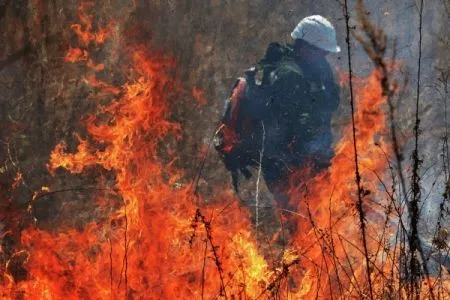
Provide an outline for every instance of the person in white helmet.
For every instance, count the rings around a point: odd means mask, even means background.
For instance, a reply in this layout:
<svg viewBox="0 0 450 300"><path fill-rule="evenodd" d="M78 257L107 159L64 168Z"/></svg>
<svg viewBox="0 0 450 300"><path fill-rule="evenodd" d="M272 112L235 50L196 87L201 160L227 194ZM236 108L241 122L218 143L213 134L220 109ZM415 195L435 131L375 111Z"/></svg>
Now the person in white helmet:
<svg viewBox="0 0 450 300"><path fill-rule="evenodd" d="M339 89L335 82L331 68L325 57L327 54L340 52L334 27L325 17L314 15L302 19L290 34L294 41L293 45L270 44L263 59L259 62L258 67L249 69L246 73L246 79L238 80L231 95L219 132L221 139L217 139L216 149L221 153L227 167L232 173L236 190L238 171L249 177L246 166L259 166L261 149L264 149L262 160L262 170L266 184L280 206L287 209L289 198L289 177L293 170L309 165L315 173L328 167L333 154L332 148L331 117L339 102ZM261 82L255 81L256 75L262 70Z"/></svg>

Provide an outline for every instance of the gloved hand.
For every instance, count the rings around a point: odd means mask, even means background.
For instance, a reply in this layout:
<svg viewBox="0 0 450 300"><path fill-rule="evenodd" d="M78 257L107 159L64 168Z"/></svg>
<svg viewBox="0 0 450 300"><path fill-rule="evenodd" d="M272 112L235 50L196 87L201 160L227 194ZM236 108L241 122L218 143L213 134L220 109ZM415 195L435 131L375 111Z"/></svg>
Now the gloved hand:
<svg viewBox="0 0 450 300"><path fill-rule="evenodd" d="M227 170L230 171L232 178L232 183L235 190L237 193L239 190L238 186L239 182L239 173L242 173L247 180L252 176L251 172L247 168L248 166L253 164L249 155L245 153L242 149L241 145L237 142L230 147L227 147L224 136L226 129L225 124L217 130L213 140L214 148L219 152L222 159Z"/></svg>
<svg viewBox="0 0 450 300"><path fill-rule="evenodd" d="M250 157L241 151L240 151L238 147L231 152L222 156L225 166L231 173L232 181L233 186L236 192L239 192L239 184L240 174L244 175L245 178L248 179L253 175L248 169L248 165L249 167L252 163Z"/></svg>

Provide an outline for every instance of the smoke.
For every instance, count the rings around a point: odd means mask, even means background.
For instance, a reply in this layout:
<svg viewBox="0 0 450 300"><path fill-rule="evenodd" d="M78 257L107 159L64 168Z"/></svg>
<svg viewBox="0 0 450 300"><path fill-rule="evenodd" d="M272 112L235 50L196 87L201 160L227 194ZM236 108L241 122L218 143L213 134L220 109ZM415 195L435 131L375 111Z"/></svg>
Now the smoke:
<svg viewBox="0 0 450 300"><path fill-rule="evenodd" d="M77 38L70 26L79 18L78 6L68 1L21 1L28 3L20 7L0 1L0 23L2 30L0 84L4 88L0 98L0 157L0 217L0 235L12 228L14 235L0 247L0 265L4 265L4 257L9 256L20 239L20 229L31 223L50 232L62 230L66 227L82 230L91 221L101 221L121 207L121 200L104 192L109 202L106 209L99 209L87 189L70 189L70 187L87 187L91 191L101 184L108 188L115 186L116 175L106 170L90 170L84 175L69 175L56 169L57 177L51 177L45 167L52 149L62 141L66 142L67 152L73 153L80 142L74 131L86 138L83 116L94 111L99 104L109 103L114 97L107 96L98 101L98 90L108 90L101 79L113 86L108 92L114 94L126 82L127 72L107 72L96 63L99 81L95 82L83 66L63 62L69 47ZM91 11L95 30L108 26L111 38L104 48L93 46L86 61L102 62L112 70L123 64L120 47L128 42L159 50L175 58L177 67L170 71L184 86L196 91L193 96L183 94L183 101L174 101L169 120L180 124L180 143L170 140L164 142L157 153L176 152L179 157L173 164L186 172L170 184L180 188L188 186L198 173L199 166L223 108L223 103L235 78L261 58L270 42L290 42L289 33L299 20L308 15L320 14L330 19L336 28L338 41L344 51L328 57L338 76L347 71L345 40L345 23L341 4L337 1L270 1L266 0L244 1L132 1L119 0L95 3ZM429 2L424 11L420 105L421 133L419 143L419 155L423 162L420 172L422 193L420 227L423 238L429 242L434 235L446 184L444 137L447 131L449 50L449 0ZM417 82L418 34L418 11L415 1L367 1L370 18L386 32L389 40L388 57L396 50L400 71L396 76L401 87L400 96L395 99L395 118L403 153L406 179L411 175L415 103L414 88ZM231 187L228 174L215 154L209 153L199 181L199 190L204 204L230 199ZM259 216L262 230L270 237L276 230L272 224L278 217L271 207L271 196L265 186L261 186L259 202L262 207ZM348 90L343 87L340 106L333 119L335 139L339 140L350 121ZM357 77L367 76L373 67L362 47L352 38L354 72ZM256 176L242 188L241 200L253 213L256 181ZM356 13L352 8L350 22L357 30ZM63 191L40 197L47 189ZM199 94L206 105L186 105L198 102ZM30 214L27 209L31 199L35 200ZM250 232L245 240L236 243L251 241ZM251 253L250 258L264 259ZM18 261L27 261L28 257L23 256ZM441 226L450 226L447 219ZM97 122L104 122L102 115ZM356 3L350 0L350 8Z"/></svg>

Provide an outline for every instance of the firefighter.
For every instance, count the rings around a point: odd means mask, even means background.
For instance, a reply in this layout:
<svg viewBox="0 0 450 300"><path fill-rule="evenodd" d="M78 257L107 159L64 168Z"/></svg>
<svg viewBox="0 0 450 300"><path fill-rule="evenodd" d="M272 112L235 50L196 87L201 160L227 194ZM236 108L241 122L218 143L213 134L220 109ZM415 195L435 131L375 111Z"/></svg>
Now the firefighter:
<svg viewBox="0 0 450 300"><path fill-rule="evenodd" d="M271 43L266 51L264 58L260 61L257 67L247 70L245 78L238 79L228 101L222 123L217 132L215 142L216 148L221 154L227 167L231 171L235 188L238 189L238 174L242 173L247 177L251 176L246 167L261 165L266 184L281 207L288 207L289 177L293 170L310 165L315 173L328 167L333 153L331 127L331 117L339 102L339 90L334 80L331 68L326 59L327 54L340 52L334 27L325 17L314 15L302 19L290 34L294 41L293 45L282 45L278 43ZM258 72L262 72L261 81L256 80Z"/></svg>

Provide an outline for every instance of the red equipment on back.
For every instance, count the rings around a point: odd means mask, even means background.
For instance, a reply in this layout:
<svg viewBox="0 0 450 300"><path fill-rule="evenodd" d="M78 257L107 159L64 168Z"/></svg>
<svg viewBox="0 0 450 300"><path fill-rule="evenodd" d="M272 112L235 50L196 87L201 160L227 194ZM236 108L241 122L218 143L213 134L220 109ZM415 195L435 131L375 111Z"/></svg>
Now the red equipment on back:
<svg viewBox="0 0 450 300"><path fill-rule="evenodd" d="M231 94L227 101L224 114L221 123L218 127L215 134L214 144L216 148L216 150L223 154L230 154L240 139L240 130L242 126L242 118L240 118L241 111L240 110L241 105L245 98L246 79L240 77L236 81L231 92Z"/></svg>

